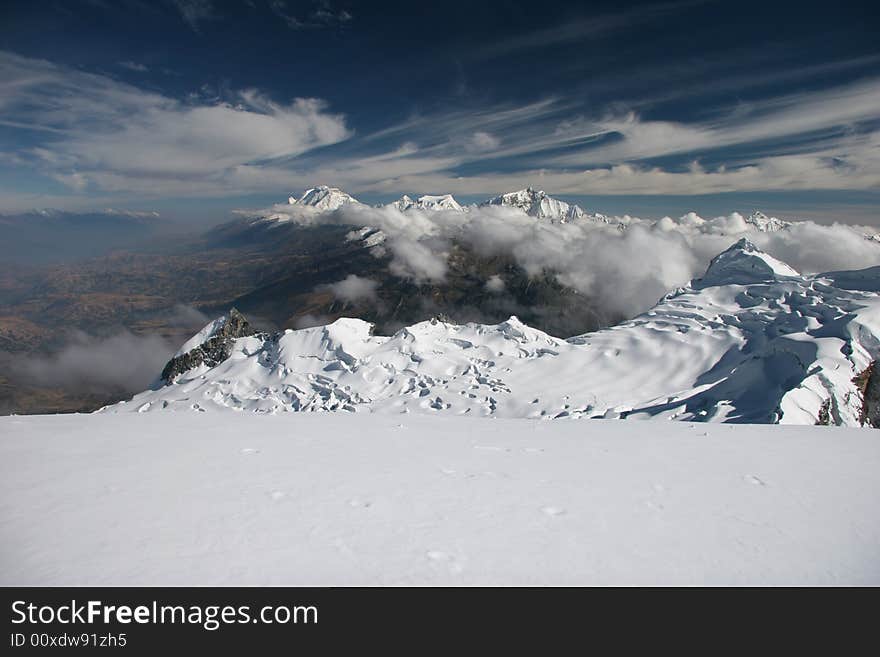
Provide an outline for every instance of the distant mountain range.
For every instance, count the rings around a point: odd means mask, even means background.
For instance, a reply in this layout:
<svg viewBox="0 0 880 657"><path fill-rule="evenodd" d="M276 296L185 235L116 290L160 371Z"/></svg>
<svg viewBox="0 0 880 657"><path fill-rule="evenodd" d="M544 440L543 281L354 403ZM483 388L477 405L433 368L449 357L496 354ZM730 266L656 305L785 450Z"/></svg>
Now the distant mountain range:
<svg viewBox="0 0 880 657"><path fill-rule="evenodd" d="M393 202L375 207L392 207L403 212L412 210L468 212L474 208L493 206L516 208L533 217L559 223L575 221L595 221L603 223L621 223L620 219L599 213L589 213L579 206L553 198L545 192L529 188L503 194L474 205L462 205L450 194L421 196L414 200L406 195ZM288 204L309 207L319 212L332 211L347 205L365 205L354 197L338 188L324 185L308 189L298 197L292 195L288 197ZM791 222L766 215L760 211L756 211L745 218L745 222L761 232L774 232L790 226Z"/></svg>

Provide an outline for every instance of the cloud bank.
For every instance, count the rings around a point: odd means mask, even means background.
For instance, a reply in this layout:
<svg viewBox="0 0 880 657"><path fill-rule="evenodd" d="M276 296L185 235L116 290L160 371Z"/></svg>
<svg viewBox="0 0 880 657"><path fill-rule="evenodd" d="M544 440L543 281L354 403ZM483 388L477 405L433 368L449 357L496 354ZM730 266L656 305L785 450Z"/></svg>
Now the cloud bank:
<svg viewBox="0 0 880 657"><path fill-rule="evenodd" d="M108 395L138 392L151 385L158 377L167 362L180 346L178 340L170 340L154 334L140 335L124 329L110 336L96 336L77 330L66 335L64 345L54 353L3 354L12 379L26 384ZM170 312L167 321L170 326L194 333L212 319L192 306L177 304Z"/></svg>
<svg viewBox="0 0 880 657"><path fill-rule="evenodd" d="M627 216L612 219L610 224L589 220L560 224L536 219L515 208L496 206L473 208L468 213L412 210L401 212L394 207L346 206L332 212L317 212L308 207L277 205L260 214L264 219L310 225L327 224L378 228L386 235L383 243L372 247L375 256L387 258L389 271L400 278L443 284L449 267L448 256L454 243L462 244L483 256L510 256L532 277L550 271L559 282L587 296L607 316L621 315L631 317L650 308L666 293L702 275L711 259L744 235L764 250L806 274L843 269L857 269L880 264L880 243L868 240L863 229L842 224L822 225L810 221L796 222L777 232L760 232L737 213L704 220L692 212L677 219L666 217L656 222ZM488 291L503 293L503 286L491 279L485 281Z"/></svg>
<svg viewBox="0 0 880 657"><path fill-rule="evenodd" d="M167 361L175 351L178 346L156 335L139 336L127 331L120 332L104 339L81 332L74 332L65 346L55 354L18 356L11 363L12 373L15 378L28 384L71 389L106 394L133 393L144 389L153 383Z"/></svg>

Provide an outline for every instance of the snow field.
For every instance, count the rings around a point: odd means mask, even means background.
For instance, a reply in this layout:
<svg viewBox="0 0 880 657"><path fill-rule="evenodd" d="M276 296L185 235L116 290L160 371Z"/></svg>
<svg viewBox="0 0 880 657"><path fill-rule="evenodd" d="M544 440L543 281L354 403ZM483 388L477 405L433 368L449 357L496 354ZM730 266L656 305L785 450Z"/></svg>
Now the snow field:
<svg viewBox="0 0 880 657"><path fill-rule="evenodd" d="M3 585L241 585L718 584L880 584L880 478L880 441L873 430L658 422L544 422L417 415L161 413L0 417L0 511L3 552L0 581Z"/></svg>

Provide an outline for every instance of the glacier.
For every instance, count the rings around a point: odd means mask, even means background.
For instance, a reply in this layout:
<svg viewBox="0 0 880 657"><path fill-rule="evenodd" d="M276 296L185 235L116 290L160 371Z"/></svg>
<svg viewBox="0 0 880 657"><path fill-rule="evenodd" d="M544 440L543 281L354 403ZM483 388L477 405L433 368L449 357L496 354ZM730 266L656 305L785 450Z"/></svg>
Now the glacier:
<svg viewBox="0 0 880 657"><path fill-rule="evenodd" d="M452 324L436 318L407 327L390 336L376 336L370 323L345 317L325 326L237 337L227 356L221 363L199 365L124 402L102 409L102 413L231 410L273 414L281 412L426 413L536 419L618 418L740 423L823 424L858 427L868 422L865 397L874 361L880 354L880 269L804 276L743 238L713 260L702 277L666 295L652 309L614 327L562 340L530 327L513 317L497 325ZM192 348L223 323L215 320L186 345Z"/></svg>

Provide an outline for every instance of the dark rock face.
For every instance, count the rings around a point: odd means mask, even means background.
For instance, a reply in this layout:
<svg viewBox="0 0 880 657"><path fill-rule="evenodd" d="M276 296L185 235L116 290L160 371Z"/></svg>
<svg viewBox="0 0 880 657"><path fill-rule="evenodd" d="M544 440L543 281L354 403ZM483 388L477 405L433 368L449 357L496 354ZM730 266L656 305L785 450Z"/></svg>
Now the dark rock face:
<svg viewBox="0 0 880 657"><path fill-rule="evenodd" d="M825 400L822 404L820 408L818 416L817 425L828 426L832 424L830 412L831 404L831 400Z"/></svg>
<svg viewBox="0 0 880 657"><path fill-rule="evenodd" d="M161 378L165 383L170 383L181 374L203 364L213 367L224 361L230 355L233 342L235 338L250 336L255 333L244 316L233 307L226 316L225 320L213 335L200 345L186 353L171 359L162 371Z"/></svg>
<svg viewBox="0 0 880 657"><path fill-rule="evenodd" d="M869 366L854 379L854 382L860 390L862 394L862 405L861 422L863 426L869 426L875 428L880 428L880 373L878 370L877 361L873 361Z"/></svg>

